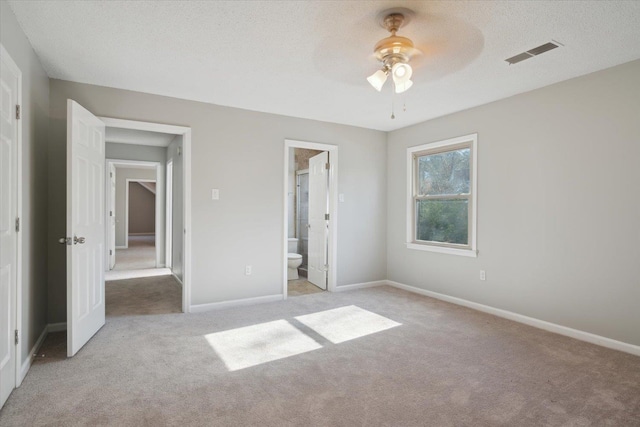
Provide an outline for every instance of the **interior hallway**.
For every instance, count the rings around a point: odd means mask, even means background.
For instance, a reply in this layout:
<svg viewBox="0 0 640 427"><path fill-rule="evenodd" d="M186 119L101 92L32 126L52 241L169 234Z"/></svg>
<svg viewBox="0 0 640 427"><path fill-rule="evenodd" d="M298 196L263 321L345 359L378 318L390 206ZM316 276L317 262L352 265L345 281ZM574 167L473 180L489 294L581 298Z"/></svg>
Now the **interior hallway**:
<svg viewBox="0 0 640 427"><path fill-rule="evenodd" d="M155 235L135 236L130 235L128 239L128 248L116 249L116 262L113 270L119 271L128 270L132 270L152 268L156 267Z"/></svg>

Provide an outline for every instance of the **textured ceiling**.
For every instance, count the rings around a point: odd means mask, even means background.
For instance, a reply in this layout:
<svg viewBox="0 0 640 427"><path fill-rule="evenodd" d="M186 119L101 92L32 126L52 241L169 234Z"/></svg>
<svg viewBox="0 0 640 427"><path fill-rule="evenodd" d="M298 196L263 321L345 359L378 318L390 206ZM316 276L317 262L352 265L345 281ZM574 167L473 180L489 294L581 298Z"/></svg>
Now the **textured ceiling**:
<svg viewBox="0 0 640 427"><path fill-rule="evenodd" d="M640 1L575 2L571 1L428 1L162 1L8 1L50 77L201 101L215 104L384 130L392 130L640 58ZM392 97L389 82L381 94L372 89L364 79L379 67L371 54L375 42L389 34L376 23L376 15L383 9L399 6L413 9L417 16L398 33L411 38L425 53L415 64L414 85L404 96L395 96L396 120L390 119ZM553 39L566 46L511 66L503 60Z"/></svg>
<svg viewBox="0 0 640 427"><path fill-rule="evenodd" d="M168 147L171 142L175 137L175 135L157 132L128 129L107 127L105 133L105 141L113 143L121 143L141 145L147 146Z"/></svg>

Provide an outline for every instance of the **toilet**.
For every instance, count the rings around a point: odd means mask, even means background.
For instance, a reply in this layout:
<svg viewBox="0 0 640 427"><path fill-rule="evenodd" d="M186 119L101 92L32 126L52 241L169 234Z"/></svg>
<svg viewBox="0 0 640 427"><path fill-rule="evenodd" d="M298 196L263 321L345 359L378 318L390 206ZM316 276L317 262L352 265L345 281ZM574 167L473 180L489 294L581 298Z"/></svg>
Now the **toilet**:
<svg viewBox="0 0 640 427"><path fill-rule="evenodd" d="M302 255L296 253L298 245L298 238L288 238L287 270L287 280L294 280L299 278L298 272L298 268L302 263Z"/></svg>

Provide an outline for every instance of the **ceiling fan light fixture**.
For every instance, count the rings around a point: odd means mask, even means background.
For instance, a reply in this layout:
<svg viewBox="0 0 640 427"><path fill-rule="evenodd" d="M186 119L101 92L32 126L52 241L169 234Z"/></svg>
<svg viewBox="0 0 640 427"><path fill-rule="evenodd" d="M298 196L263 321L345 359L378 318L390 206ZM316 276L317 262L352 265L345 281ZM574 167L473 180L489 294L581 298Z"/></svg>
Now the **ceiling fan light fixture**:
<svg viewBox="0 0 640 427"><path fill-rule="evenodd" d="M383 86L386 81L389 73L384 70L379 70L367 78L368 82L378 91L380 92Z"/></svg>
<svg viewBox="0 0 640 427"><path fill-rule="evenodd" d="M395 82L395 93L399 94L404 92L410 88L413 84L412 80L407 80L401 83Z"/></svg>
<svg viewBox="0 0 640 427"><path fill-rule="evenodd" d="M394 83L399 84L409 81L412 75L412 69L410 65L406 63L398 62L393 65L392 70L392 74L394 81Z"/></svg>

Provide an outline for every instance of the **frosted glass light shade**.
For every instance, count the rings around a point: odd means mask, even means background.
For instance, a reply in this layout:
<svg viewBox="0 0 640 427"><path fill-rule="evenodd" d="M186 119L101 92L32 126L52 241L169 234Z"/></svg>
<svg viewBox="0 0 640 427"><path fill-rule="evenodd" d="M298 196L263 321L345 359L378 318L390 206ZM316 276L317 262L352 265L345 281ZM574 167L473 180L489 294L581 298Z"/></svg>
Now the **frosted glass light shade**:
<svg viewBox="0 0 640 427"><path fill-rule="evenodd" d="M393 79L396 85L410 81L412 74L412 69L410 65L405 63L395 63L392 68L392 73Z"/></svg>
<svg viewBox="0 0 640 427"><path fill-rule="evenodd" d="M379 70L367 78L368 82L378 91L382 91L381 90L387 78L387 72L386 74L384 70Z"/></svg>
<svg viewBox="0 0 640 427"><path fill-rule="evenodd" d="M395 93L402 93L409 89L412 85L414 83L410 80L408 80L402 83L393 82L395 83Z"/></svg>

